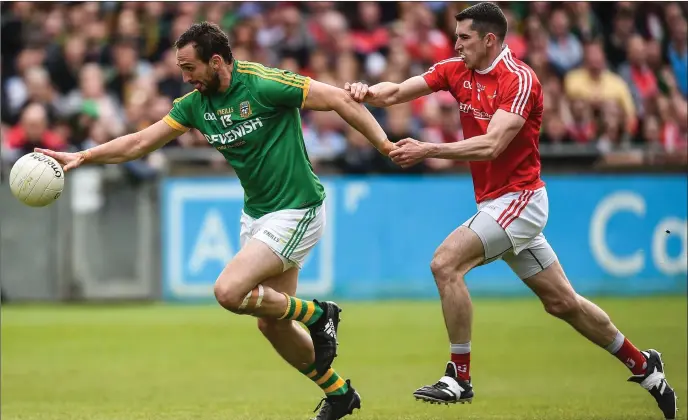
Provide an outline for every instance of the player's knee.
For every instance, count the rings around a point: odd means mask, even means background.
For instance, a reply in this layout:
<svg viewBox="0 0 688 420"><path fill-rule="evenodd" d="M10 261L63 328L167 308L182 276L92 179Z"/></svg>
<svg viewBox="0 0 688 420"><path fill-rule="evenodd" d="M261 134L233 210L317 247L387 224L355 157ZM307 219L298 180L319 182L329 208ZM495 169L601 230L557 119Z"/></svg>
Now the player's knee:
<svg viewBox="0 0 688 420"><path fill-rule="evenodd" d="M442 251L438 249L433 257L430 264L430 268L433 275L437 282L442 281L452 278L457 270L452 267L452 262L450 258Z"/></svg>
<svg viewBox="0 0 688 420"><path fill-rule="evenodd" d="M217 301L222 307L232 312L238 312L239 308L242 303L244 296L236 291L236 289L229 286L227 283L217 282L214 286L214 294Z"/></svg>
<svg viewBox="0 0 688 420"><path fill-rule="evenodd" d="M544 307L547 313L558 318L565 319L569 318L578 313L581 309L580 301L575 293L572 293L556 297L543 302Z"/></svg>
<svg viewBox="0 0 688 420"><path fill-rule="evenodd" d="M461 276L466 274L471 268L469 263L463 259L461 255L458 255L445 248L441 247L436 251L430 264L431 271L435 279L438 283L456 280Z"/></svg>

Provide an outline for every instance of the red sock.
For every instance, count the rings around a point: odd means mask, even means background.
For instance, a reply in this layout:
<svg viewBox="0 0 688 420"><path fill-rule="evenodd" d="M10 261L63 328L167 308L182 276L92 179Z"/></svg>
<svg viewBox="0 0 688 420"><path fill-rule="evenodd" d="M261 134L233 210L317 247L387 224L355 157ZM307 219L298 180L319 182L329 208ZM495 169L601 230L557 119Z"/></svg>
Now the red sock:
<svg viewBox="0 0 688 420"><path fill-rule="evenodd" d="M457 371L457 378L468 382L470 378L470 352L467 353L459 354L451 353L451 361L456 365Z"/></svg>
<svg viewBox="0 0 688 420"><path fill-rule="evenodd" d="M618 359L628 367L634 375L640 375L645 373L647 365L646 357L625 337L622 346L614 355Z"/></svg>

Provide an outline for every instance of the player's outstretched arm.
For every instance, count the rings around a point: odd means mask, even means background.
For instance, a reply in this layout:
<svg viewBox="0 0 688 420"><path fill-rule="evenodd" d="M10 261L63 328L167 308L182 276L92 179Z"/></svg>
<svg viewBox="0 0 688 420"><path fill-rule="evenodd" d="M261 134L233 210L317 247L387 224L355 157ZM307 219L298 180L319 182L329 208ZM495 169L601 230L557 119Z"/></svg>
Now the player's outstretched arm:
<svg viewBox="0 0 688 420"><path fill-rule="evenodd" d="M358 102L364 102L377 107L387 107L393 105L410 101L429 94L433 92L425 80L422 76L414 76L401 83L383 82L377 84L369 87L367 84L359 82L345 84L345 89L354 100Z"/></svg>
<svg viewBox="0 0 688 420"><path fill-rule="evenodd" d="M85 163L106 164L113 164L125 162L137 159L161 147L183 133L172 128L165 121L161 120L138 132L122 136L90 149L76 153L57 152L50 150L36 148L35 151L52 157L60 163L65 171L73 169Z"/></svg>
<svg viewBox="0 0 688 420"><path fill-rule="evenodd" d="M344 90L330 85L312 80L310 86L303 108L318 111L335 111L350 125L364 135L373 146L381 153L386 156L395 148L395 145L389 141L384 131L372 114L362 105L353 100L349 94Z"/></svg>
<svg viewBox="0 0 688 420"><path fill-rule="evenodd" d="M495 159L502 153L521 129L526 121L522 116L499 109L495 113L488 127L485 135L478 136L454 143L424 143L411 139L404 139L397 143L398 148L389 154L392 161L402 167L409 167L427 158L436 158L465 161L486 161Z"/></svg>

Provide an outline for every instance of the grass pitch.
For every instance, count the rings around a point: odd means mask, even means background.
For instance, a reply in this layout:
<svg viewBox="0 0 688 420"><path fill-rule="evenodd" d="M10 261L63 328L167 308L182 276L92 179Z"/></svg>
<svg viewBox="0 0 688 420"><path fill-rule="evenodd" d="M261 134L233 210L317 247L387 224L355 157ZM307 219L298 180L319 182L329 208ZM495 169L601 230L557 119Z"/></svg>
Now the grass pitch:
<svg viewBox="0 0 688 420"><path fill-rule="evenodd" d="M5 306L2 310L2 420L307 420L321 397L319 388L279 359L255 327L255 319L228 314L218 306L181 306L145 305L137 306ZM476 299L472 361L476 397L472 405L440 406L417 403L410 394L419 386L438 380L448 356L448 345L438 302L341 303L344 309L339 337L341 345L335 368L352 382L363 397L363 408L351 420L531 419L631 420L662 419L651 396L637 385L625 382L630 372L613 357L578 336L569 326L546 315L537 301ZM686 419L687 334L685 297L598 300L625 334L641 348L654 347L663 353L669 380L679 394L679 418Z"/></svg>

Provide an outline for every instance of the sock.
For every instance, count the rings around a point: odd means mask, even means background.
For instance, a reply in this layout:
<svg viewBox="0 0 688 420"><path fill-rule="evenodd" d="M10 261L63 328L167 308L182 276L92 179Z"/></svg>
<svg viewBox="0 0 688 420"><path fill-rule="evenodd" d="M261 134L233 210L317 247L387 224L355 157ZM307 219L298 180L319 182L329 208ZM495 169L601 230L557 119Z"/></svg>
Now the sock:
<svg viewBox="0 0 688 420"><path fill-rule="evenodd" d="M342 395L346 394L349 388L347 383L331 368L323 375L319 375L313 364L308 367L300 371L319 386L328 397Z"/></svg>
<svg viewBox="0 0 688 420"><path fill-rule="evenodd" d="M323 309L312 301L308 301L293 297L284 294L288 301L287 309L284 314L278 319L287 319L301 322L308 326L312 325L319 320L323 313Z"/></svg>
<svg viewBox="0 0 688 420"><path fill-rule="evenodd" d="M451 361L456 365L457 371L457 377L462 380L469 381L470 377L470 350L471 342L461 344L450 344L451 357Z"/></svg>
<svg viewBox="0 0 688 420"><path fill-rule="evenodd" d="M640 375L645 373L647 366L647 362L645 357L619 330L614 340L606 349L629 368L634 375Z"/></svg>

